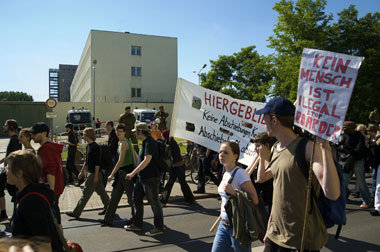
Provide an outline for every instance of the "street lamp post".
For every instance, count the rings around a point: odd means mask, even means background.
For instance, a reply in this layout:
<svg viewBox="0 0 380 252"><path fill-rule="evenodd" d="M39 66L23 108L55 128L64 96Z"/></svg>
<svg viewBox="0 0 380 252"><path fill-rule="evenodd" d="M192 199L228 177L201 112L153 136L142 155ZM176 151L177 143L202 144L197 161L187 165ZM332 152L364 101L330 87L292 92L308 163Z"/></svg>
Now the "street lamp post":
<svg viewBox="0 0 380 252"><path fill-rule="evenodd" d="M198 85L200 85L200 74L203 69L208 65L206 64L204 64L200 70L199 69L197 76L198 74Z"/></svg>
<svg viewBox="0 0 380 252"><path fill-rule="evenodd" d="M95 58L92 62L93 75L92 88L92 116L93 114L92 121L92 125L94 129L96 128L95 115L95 73L97 61Z"/></svg>

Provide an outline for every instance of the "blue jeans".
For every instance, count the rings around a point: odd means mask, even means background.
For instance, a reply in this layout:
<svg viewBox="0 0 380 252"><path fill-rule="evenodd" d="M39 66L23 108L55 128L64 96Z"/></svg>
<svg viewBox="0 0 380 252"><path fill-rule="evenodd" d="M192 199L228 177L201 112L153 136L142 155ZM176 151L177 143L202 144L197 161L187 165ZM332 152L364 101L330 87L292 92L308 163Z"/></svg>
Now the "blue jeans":
<svg viewBox="0 0 380 252"><path fill-rule="evenodd" d="M371 195L373 197L375 197L376 188L377 182L376 184L377 180L376 178L377 174L376 170L378 170L378 167L374 167L373 169L372 167L372 180Z"/></svg>
<svg viewBox="0 0 380 252"><path fill-rule="evenodd" d="M352 177L353 173L355 173L357 184L358 182L359 189L362 199L364 203L369 204L371 203L371 198L369 190L365 180L365 174L364 159L360 159L362 160L357 160L354 165L354 169L348 173L343 173L343 177L346 189L347 187L348 189L348 185Z"/></svg>
<svg viewBox="0 0 380 252"><path fill-rule="evenodd" d="M250 252L251 250L251 246L248 247L250 248L243 248L239 243L232 235L233 231L231 227L227 229L225 225L224 225L222 221L220 221L213 243L212 250L212 252L226 252L230 251L231 244L233 247L235 252L236 251L245 251Z"/></svg>

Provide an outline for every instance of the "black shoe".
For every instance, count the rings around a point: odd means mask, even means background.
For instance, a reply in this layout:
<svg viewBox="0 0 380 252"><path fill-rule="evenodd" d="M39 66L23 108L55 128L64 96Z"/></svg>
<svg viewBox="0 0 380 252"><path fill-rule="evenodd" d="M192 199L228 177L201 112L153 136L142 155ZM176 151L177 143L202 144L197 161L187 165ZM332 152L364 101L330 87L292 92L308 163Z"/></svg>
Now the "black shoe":
<svg viewBox="0 0 380 252"><path fill-rule="evenodd" d="M82 179L78 180L78 182L74 185L78 187L84 182L84 179Z"/></svg>
<svg viewBox="0 0 380 252"><path fill-rule="evenodd" d="M105 212L104 208L102 211L98 212L98 215L105 215L106 210Z"/></svg>
<svg viewBox="0 0 380 252"><path fill-rule="evenodd" d="M202 190L198 189L194 191L193 192L193 193L200 194L204 194L205 192L205 190Z"/></svg>
<svg viewBox="0 0 380 252"><path fill-rule="evenodd" d="M191 200L193 201L185 201L185 204L189 206L196 204L196 200Z"/></svg>
<svg viewBox="0 0 380 252"><path fill-rule="evenodd" d="M373 210L369 213L373 216L380 216L380 212L377 210Z"/></svg>
<svg viewBox="0 0 380 252"><path fill-rule="evenodd" d="M133 219L132 218L128 220L126 220L125 225L126 226L132 225L133 223Z"/></svg>
<svg viewBox="0 0 380 252"><path fill-rule="evenodd" d="M77 219L80 217L75 216L72 211L69 211L65 213L67 216L72 217Z"/></svg>

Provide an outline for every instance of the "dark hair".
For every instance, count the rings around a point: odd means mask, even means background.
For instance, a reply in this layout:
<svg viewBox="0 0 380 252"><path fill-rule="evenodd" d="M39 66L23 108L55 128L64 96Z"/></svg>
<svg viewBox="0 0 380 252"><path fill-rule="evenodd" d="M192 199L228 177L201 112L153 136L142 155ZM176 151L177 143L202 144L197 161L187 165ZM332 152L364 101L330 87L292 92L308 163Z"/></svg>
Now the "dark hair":
<svg viewBox="0 0 380 252"><path fill-rule="evenodd" d="M113 129L114 126L114 123L111 119L110 121L108 121L107 120L106 125L110 125Z"/></svg>
<svg viewBox="0 0 380 252"><path fill-rule="evenodd" d="M159 105L159 109L163 108L165 107L161 105L160 107Z"/></svg>
<svg viewBox="0 0 380 252"><path fill-rule="evenodd" d="M18 124L16 120L14 119L10 119L6 120L5 124L7 125L9 130L12 131L13 131L17 132L18 130Z"/></svg>
<svg viewBox="0 0 380 252"><path fill-rule="evenodd" d="M35 154L28 150L19 150L13 152L7 157L8 169L14 174L20 171L24 172L23 173L23 177L24 181L28 184L34 184L39 183L40 178L42 174L42 165L41 160L37 158Z"/></svg>
<svg viewBox="0 0 380 252"><path fill-rule="evenodd" d="M151 135L150 131L140 130L137 131L143 132L142 133L145 137L149 137Z"/></svg>
<svg viewBox="0 0 380 252"><path fill-rule="evenodd" d="M126 106L125 109L126 110L130 109L131 107L130 106Z"/></svg>
<svg viewBox="0 0 380 252"><path fill-rule="evenodd" d="M21 129L19 133L20 137L22 135L28 138L29 139L33 138L32 137L31 131L30 133L31 128L23 128L25 129Z"/></svg>
<svg viewBox="0 0 380 252"><path fill-rule="evenodd" d="M73 129L73 124L71 123L66 123L64 127L67 128L71 129L72 131Z"/></svg>
<svg viewBox="0 0 380 252"><path fill-rule="evenodd" d="M238 143L234 141L225 141L221 143L224 144L228 145L231 149L233 154L239 155L238 156L236 160L236 164L237 163L240 155L240 148L239 143Z"/></svg>
<svg viewBox="0 0 380 252"><path fill-rule="evenodd" d="M369 127L368 125L367 131L370 132L375 132L376 134L377 130L377 127L374 125L370 125Z"/></svg>
<svg viewBox="0 0 380 252"><path fill-rule="evenodd" d="M279 121L281 125L288 128L293 129L294 123L294 115L292 116L281 116L269 113L271 114L268 114L272 117L273 116L275 116Z"/></svg>
<svg viewBox="0 0 380 252"><path fill-rule="evenodd" d="M119 130L120 129L124 131L125 133L126 131L126 125L123 123L119 123L116 128L116 130Z"/></svg>
<svg viewBox="0 0 380 252"><path fill-rule="evenodd" d="M252 143L259 143L265 145L269 144L269 147L270 149L277 140L275 137L269 136L268 132L265 131L260 133L253 138Z"/></svg>

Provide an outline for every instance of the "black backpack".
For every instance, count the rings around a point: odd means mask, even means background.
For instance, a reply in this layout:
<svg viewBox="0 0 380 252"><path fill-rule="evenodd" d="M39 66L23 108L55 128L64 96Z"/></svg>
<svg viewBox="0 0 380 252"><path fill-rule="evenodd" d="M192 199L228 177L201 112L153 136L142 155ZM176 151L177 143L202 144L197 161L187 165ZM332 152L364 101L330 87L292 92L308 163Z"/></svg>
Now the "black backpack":
<svg viewBox="0 0 380 252"><path fill-rule="evenodd" d="M100 169L106 170L110 170L113 168L112 161L112 157L111 152L107 145L105 145L101 144L100 146L99 144L100 152Z"/></svg>
<svg viewBox="0 0 380 252"><path fill-rule="evenodd" d="M161 173L168 172L170 167L170 159L168 153L168 149L165 142L162 140L154 140L157 142L158 148L158 158L157 162L160 172Z"/></svg>

